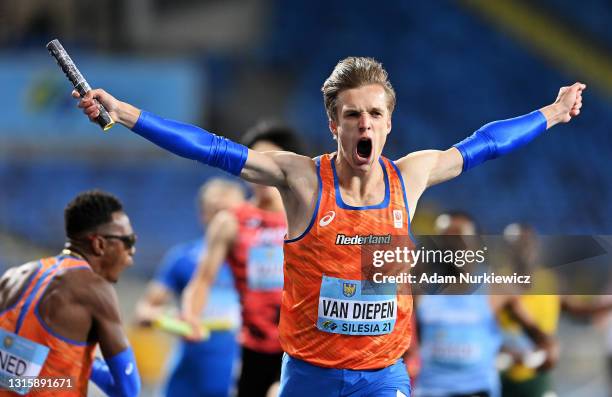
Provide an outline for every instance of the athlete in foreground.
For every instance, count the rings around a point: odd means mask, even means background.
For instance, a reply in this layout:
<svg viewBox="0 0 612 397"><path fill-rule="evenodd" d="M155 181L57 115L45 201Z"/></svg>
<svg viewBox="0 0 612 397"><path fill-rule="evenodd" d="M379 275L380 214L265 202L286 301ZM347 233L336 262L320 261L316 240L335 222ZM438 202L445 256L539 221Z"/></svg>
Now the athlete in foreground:
<svg viewBox="0 0 612 397"><path fill-rule="evenodd" d="M288 235L284 247L284 282L280 324L280 340L285 353L280 394L288 396L360 395L387 396L408 395L410 387L406 371L399 359L410 343L411 295L367 295L361 293L361 246L349 244L360 236L379 235L405 236L409 234L410 221L419 198L426 188L453 178L467 170L525 144L558 123L567 122L580 113L584 83L561 88L555 103L518 118L488 123L465 140L445 151L429 150L411 153L393 162L380 156L392 126L391 117L395 104L395 93L381 64L370 58L349 57L338 63L322 88L330 129L338 144L337 152L313 159L287 152L257 152L191 125L164 119L120 101L100 89L91 91L78 103L88 117L93 120L99 113L94 97L103 104L114 119L150 141L178 155L218 167L252 182L277 187L282 197L288 221ZM383 308L375 317L365 320L348 316L362 306ZM330 310L340 307L351 310Z"/></svg>
<svg viewBox="0 0 612 397"><path fill-rule="evenodd" d="M129 220L117 198L101 191L91 191L80 194L69 203L65 210L66 247L59 255L34 261L8 270L0 280L0 331L2 331L3 345L0 349L2 358L1 378L28 379L38 375L40 387L31 389L28 396L58 396L67 397L86 396L89 378L111 397L135 397L140 392L140 379L133 353L122 327L117 296L112 284L117 282L122 271L133 262L135 237ZM9 381L8 388L13 391L0 390L0 396L18 396ZM96 345L99 344L104 360L94 359ZM48 349L47 354L42 356L38 353L28 356L28 352L40 352ZM22 372L18 366L9 364L23 362ZM40 368L40 373L34 373L36 368ZM47 383L43 388L41 381Z"/></svg>

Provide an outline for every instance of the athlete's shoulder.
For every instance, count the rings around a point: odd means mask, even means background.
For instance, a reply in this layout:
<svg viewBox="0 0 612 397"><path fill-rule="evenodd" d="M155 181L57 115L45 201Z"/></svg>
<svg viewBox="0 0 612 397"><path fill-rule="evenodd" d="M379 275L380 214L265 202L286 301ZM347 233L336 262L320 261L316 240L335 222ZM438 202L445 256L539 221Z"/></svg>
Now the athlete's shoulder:
<svg viewBox="0 0 612 397"><path fill-rule="evenodd" d="M34 261L8 269L0 278L0 312L11 306L18 300L21 295L23 290L29 285L28 281L33 279L32 277L40 267L39 261Z"/></svg>
<svg viewBox="0 0 612 397"><path fill-rule="evenodd" d="M336 156L336 152L331 152L333 153L325 153L313 158L313 163L316 168L319 168L323 166L328 166L332 163L335 156Z"/></svg>
<svg viewBox="0 0 612 397"><path fill-rule="evenodd" d="M428 150L422 150L411 152L398 159L392 161L400 168L417 166L424 162L424 163L435 161L441 152L442 151L436 150L426 149Z"/></svg>
<svg viewBox="0 0 612 397"><path fill-rule="evenodd" d="M302 155L294 155L296 156L286 159L288 164L284 167L283 167L288 183L286 187L290 190L295 192L299 192L304 189L312 189L316 186L318 178L317 177L317 161L320 156L313 158ZM283 193L283 189L279 187L279 190Z"/></svg>
<svg viewBox="0 0 612 397"><path fill-rule="evenodd" d="M309 167L314 165L314 159L310 157L304 155L298 154L291 152L277 152L277 162L280 163L285 173L297 173L301 174L309 172Z"/></svg>
<svg viewBox="0 0 612 397"><path fill-rule="evenodd" d="M61 287L69 290L75 300L77 300L94 311L104 309L110 305L113 306L117 304L117 296L113 286L110 282L91 270L80 268L65 272L61 276L62 283Z"/></svg>
<svg viewBox="0 0 612 397"><path fill-rule="evenodd" d="M3 287L20 279L28 277L28 274L30 274L37 270L40 266L39 261L33 261L21 265L12 267L6 270L4 274L0 278L0 292Z"/></svg>
<svg viewBox="0 0 612 397"><path fill-rule="evenodd" d="M169 261L178 261L186 257L189 257L200 253L204 246L204 238L200 237L189 241L179 243L174 245L168 249L164 257L164 262Z"/></svg>

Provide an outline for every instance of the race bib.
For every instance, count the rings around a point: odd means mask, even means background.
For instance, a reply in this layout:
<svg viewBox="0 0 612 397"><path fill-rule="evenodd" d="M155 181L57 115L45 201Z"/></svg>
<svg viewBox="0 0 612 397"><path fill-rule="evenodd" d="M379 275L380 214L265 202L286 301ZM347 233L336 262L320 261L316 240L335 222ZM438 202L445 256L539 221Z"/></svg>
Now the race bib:
<svg viewBox="0 0 612 397"><path fill-rule="evenodd" d="M239 327L241 323L241 312L239 300L235 291L222 288L212 287L207 304L201 318L204 322L217 323L226 323L229 329L234 329Z"/></svg>
<svg viewBox="0 0 612 397"><path fill-rule="evenodd" d="M482 335L471 335L465 330L450 327L442 331L438 331L433 340L429 346L423 346L424 350L430 349L432 360L440 364L455 366L463 366L475 364L481 362L483 358Z"/></svg>
<svg viewBox="0 0 612 397"><path fill-rule="evenodd" d="M49 352L49 348L2 329L0 329L0 387L10 390L21 395L25 395L29 391L30 387L22 387L16 388L14 384L20 384L23 382L15 382L16 379L24 377L32 378L36 378L39 374Z"/></svg>
<svg viewBox="0 0 612 397"><path fill-rule="evenodd" d="M247 277L248 285L251 290L267 290L282 289L283 285L283 251L281 246L258 246L250 248L247 263Z"/></svg>
<svg viewBox="0 0 612 397"><path fill-rule="evenodd" d="M362 295L360 280L347 280L331 277L323 276L319 298L317 328L325 332L349 335L381 335L391 333L395 325L397 314L397 295Z"/></svg>

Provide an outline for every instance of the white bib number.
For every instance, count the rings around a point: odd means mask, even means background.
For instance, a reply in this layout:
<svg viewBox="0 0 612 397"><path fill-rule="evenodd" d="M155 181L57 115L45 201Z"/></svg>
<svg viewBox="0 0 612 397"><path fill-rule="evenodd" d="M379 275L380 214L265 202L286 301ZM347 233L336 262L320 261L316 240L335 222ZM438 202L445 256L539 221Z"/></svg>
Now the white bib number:
<svg viewBox="0 0 612 397"><path fill-rule="evenodd" d="M331 277L323 276L319 298L317 328L325 332L349 335L384 335L392 332L397 318L397 295L372 295L362 294L360 280L347 280Z"/></svg>
<svg viewBox="0 0 612 397"><path fill-rule="evenodd" d="M21 395L25 395L29 391L30 387L15 387L26 382L16 382L15 380L26 377L32 379L38 376L49 352L49 348L2 329L0 329L0 387L14 392Z"/></svg>
<svg viewBox="0 0 612 397"><path fill-rule="evenodd" d="M251 290L267 290L282 289L283 285L283 251L281 246L272 246L257 246L250 248L247 263L247 279L248 285Z"/></svg>

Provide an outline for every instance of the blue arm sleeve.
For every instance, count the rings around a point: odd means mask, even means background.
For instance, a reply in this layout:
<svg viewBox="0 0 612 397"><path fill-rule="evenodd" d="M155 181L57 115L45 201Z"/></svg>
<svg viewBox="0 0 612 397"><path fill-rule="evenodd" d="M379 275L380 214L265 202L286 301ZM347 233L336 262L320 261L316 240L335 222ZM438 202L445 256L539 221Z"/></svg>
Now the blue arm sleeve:
<svg viewBox="0 0 612 397"><path fill-rule="evenodd" d="M179 156L198 161L211 166L219 168L235 175L239 175L247 159L248 149L244 146L223 137L218 136L200 128L192 125L162 118L146 111L142 111L132 131L161 147Z"/></svg>
<svg viewBox="0 0 612 397"><path fill-rule="evenodd" d="M96 385L110 397L135 397L139 395L141 387L141 382L139 374L132 349L130 347L109 359L105 362L98 358L94 361L90 378Z"/></svg>
<svg viewBox="0 0 612 397"><path fill-rule="evenodd" d="M464 172L488 160L496 158L526 144L546 130L547 120L539 110L522 116L510 119L492 122L482 127L473 134L462 141L454 145L460 152L463 158L463 170Z"/></svg>

